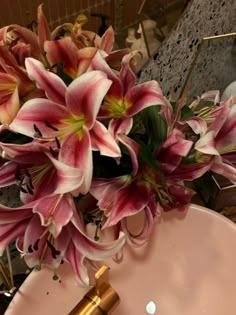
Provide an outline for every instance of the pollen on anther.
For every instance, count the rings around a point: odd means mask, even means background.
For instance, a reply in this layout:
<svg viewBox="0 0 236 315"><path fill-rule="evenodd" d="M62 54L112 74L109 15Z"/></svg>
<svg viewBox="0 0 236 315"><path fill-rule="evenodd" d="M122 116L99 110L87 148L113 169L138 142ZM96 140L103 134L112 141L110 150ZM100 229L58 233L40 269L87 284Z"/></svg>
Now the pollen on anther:
<svg viewBox="0 0 236 315"><path fill-rule="evenodd" d="M43 137L42 136L42 134L38 127L34 124L33 123L33 127L35 132L34 137L39 138Z"/></svg>
<svg viewBox="0 0 236 315"><path fill-rule="evenodd" d="M38 247L40 239L37 239L33 246L34 250L38 251L36 250L38 250Z"/></svg>
<svg viewBox="0 0 236 315"><path fill-rule="evenodd" d="M61 147L59 140L56 136L55 139L58 149L62 148Z"/></svg>
<svg viewBox="0 0 236 315"><path fill-rule="evenodd" d="M45 120L44 121L45 123L47 127L48 127L55 131L58 131L58 128L57 128L50 123L49 121Z"/></svg>
<svg viewBox="0 0 236 315"><path fill-rule="evenodd" d="M29 245L28 250L29 253L32 253L33 252L32 245Z"/></svg>

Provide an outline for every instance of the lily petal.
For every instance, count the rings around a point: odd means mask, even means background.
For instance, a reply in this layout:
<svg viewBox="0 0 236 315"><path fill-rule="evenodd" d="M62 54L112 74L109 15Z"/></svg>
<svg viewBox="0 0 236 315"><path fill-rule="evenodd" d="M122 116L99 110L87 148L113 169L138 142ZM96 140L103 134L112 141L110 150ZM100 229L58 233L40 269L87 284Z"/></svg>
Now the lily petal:
<svg viewBox="0 0 236 315"><path fill-rule="evenodd" d="M65 260L68 261L71 265L75 274L76 278L80 285L85 286L87 287L89 284L88 269L87 271L86 264L86 260L85 256L81 254L79 250L78 251L73 243L74 242L70 242L67 248L65 255Z"/></svg>
<svg viewBox="0 0 236 315"><path fill-rule="evenodd" d="M61 162L49 156L50 159L56 170L56 175L57 187L55 191L54 190L54 194L61 194L75 191L80 187L83 180L83 172L78 168L72 167Z"/></svg>
<svg viewBox="0 0 236 315"><path fill-rule="evenodd" d="M71 206L72 198L70 194L66 194L56 195L52 195L46 196L40 199L36 204L33 209L33 213L38 213L40 218L41 224L42 226L47 227L48 225L50 233L55 237L53 238L57 238L61 232L63 227L69 223L72 217L73 213Z"/></svg>
<svg viewBox="0 0 236 315"><path fill-rule="evenodd" d="M53 73L46 70L43 64L37 60L32 58L27 58L25 62L26 69L28 74L31 79L36 81L37 87L44 90L49 99L61 105L65 105L65 96L66 86L65 84L60 77Z"/></svg>
<svg viewBox="0 0 236 315"><path fill-rule="evenodd" d="M37 59L38 60L43 61L43 54L42 54L38 43L38 39L36 34L30 30L24 27L22 27L16 24L13 24L8 27L14 32L14 33L16 37L18 37L24 42L28 44L30 44L33 57Z"/></svg>
<svg viewBox="0 0 236 315"><path fill-rule="evenodd" d="M7 162L3 164L0 169L0 187L4 187L9 186L13 184L15 184L16 180L17 164L18 163L12 162Z"/></svg>
<svg viewBox="0 0 236 315"><path fill-rule="evenodd" d="M28 219L24 219L26 220L23 220L19 223L15 223L3 225L1 226L0 235L0 255L1 257L7 245L9 245L11 241L15 240L18 236L23 234L28 224Z"/></svg>
<svg viewBox="0 0 236 315"><path fill-rule="evenodd" d="M161 170L166 174L169 174L175 170L179 165L183 157L187 156L194 142L187 140L184 139L184 134L180 131L177 129L173 129L170 133L165 141L161 147L157 149L158 150L154 153L160 165Z"/></svg>
<svg viewBox="0 0 236 315"><path fill-rule="evenodd" d="M100 49L106 51L104 52L110 53L112 51L114 44L115 40L114 31L111 25L105 32L101 38L101 40L99 46Z"/></svg>
<svg viewBox="0 0 236 315"><path fill-rule="evenodd" d="M107 220L103 226L103 230L104 228L115 225L123 218L135 214L139 212L145 208L148 202L149 192L148 188L145 184L132 182L125 187L121 188L118 192L114 186L110 186L110 188L105 190L103 198L98 201L98 205L100 209L105 211L105 215L107 216ZM89 191L93 194L92 190ZM112 194L112 190L114 191Z"/></svg>
<svg viewBox="0 0 236 315"><path fill-rule="evenodd" d="M85 256L90 259L97 261L100 261L113 256L122 248L125 242L125 237L124 233L120 232L119 238L113 241L105 242L101 242L92 240L92 239L85 235L81 233L78 233L78 231L75 227L71 226L70 227L70 231L74 244L78 251L79 251Z"/></svg>
<svg viewBox="0 0 236 315"><path fill-rule="evenodd" d="M51 34L48 23L43 11L43 4L40 4L38 7L37 13L38 31L38 40L40 48L43 53L44 50L44 42L51 39Z"/></svg>
<svg viewBox="0 0 236 315"><path fill-rule="evenodd" d="M137 52L135 51L133 51L128 54L125 55L122 60L120 74L120 78L122 82L124 89L123 94L124 92L124 96L133 86L134 88L136 81L136 75L132 68L131 69L131 64L132 60L135 56Z"/></svg>
<svg viewBox="0 0 236 315"><path fill-rule="evenodd" d="M58 238L52 241L49 233L45 233L45 227L41 226L39 217L38 215L34 215L28 225L25 232L24 237L24 242L23 246L24 258L27 265L32 268L42 263L47 266L51 268L57 269L59 266L64 255L64 253L69 242L69 235L66 230L58 236ZM48 244L49 241L53 242L53 246L58 253L56 256L52 250L51 250ZM37 249L34 248L37 243ZM31 246L32 250L28 251Z"/></svg>
<svg viewBox="0 0 236 315"><path fill-rule="evenodd" d="M113 157L120 157L121 155L120 149L116 142L112 136L102 123L96 121L94 125L92 130L90 132L91 141L93 150L99 150L102 156L103 155Z"/></svg>
<svg viewBox="0 0 236 315"><path fill-rule="evenodd" d="M121 225L122 229L126 235L127 239L127 244L128 244L133 247L139 247L147 242L149 239L153 230L154 224L154 219L152 213L152 212L148 206L144 210L137 214L130 217L125 218L121 220ZM129 226L129 222L132 224L131 222L136 222L136 221L140 222L140 215L143 222L142 223L141 231L135 231L136 233L135 234L130 231Z"/></svg>
<svg viewBox="0 0 236 315"><path fill-rule="evenodd" d="M9 126L11 130L15 131L33 138L35 137L35 126L39 129L43 137L55 139L55 136L57 136L57 132L50 128L45 124L45 121L50 121L51 125L58 127L58 124L61 120L69 118L70 116L65 106L59 105L49 100L45 99L32 99L25 103L21 108L13 122Z"/></svg>
<svg viewBox="0 0 236 315"><path fill-rule="evenodd" d="M216 173L223 176L233 183L234 184L236 184L236 169L234 165L232 164L224 163L224 162L221 157L216 157L211 167L211 170Z"/></svg>
<svg viewBox="0 0 236 315"><path fill-rule="evenodd" d="M110 87L109 91L109 95L116 98L118 100L123 101L123 88L122 83L119 77L111 68L107 63L104 58L101 54L99 50L94 57L92 61L90 66L91 70L99 70L106 74L108 79L112 80L112 84Z"/></svg>
<svg viewBox="0 0 236 315"><path fill-rule="evenodd" d="M81 139L78 134L71 134L66 138L65 142L62 142L62 146L59 155L59 160L68 165L72 167L78 168L81 170L84 177L80 187L80 192L84 194L88 192L91 183L92 175L92 159L91 142L90 138L89 133L85 128Z"/></svg>
<svg viewBox="0 0 236 315"><path fill-rule="evenodd" d="M73 81L69 86L66 95L66 102L69 110L75 115L79 116L84 115L86 121L86 125L88 129L92 128L93 126L102 101L108 90L112 82L106 78L106 76L103 72L99 71L92 71L82 75Z"/></svg>
<svg viewBox="0 0 236 315"><path fill-rule="evenodd" d="M136 175L138 171L138 155L141 151L141 148L139 144L132 139L128 137L124 134L119 134L117 138L117 140L121 142L127 149L130 155L132 163L133 171L133 175Z"/></svg>
<svg viewBox="0 0 236 315"><path fill-rule="evenodd" d="M21 221L25 221L27 219L32 217L32 205L24 205L17 208L12 208L2 205L0 205L0 215L1 229L8 224L15 223L17 223Z"/></svg>
<svg viewBox="0 0 236 315"><path fill-rule="evenodd" d="M206 154L213 155L219 155L219 152L216 150L215 145L215 139L214 141L215 136L215 132L213 131L209 131L195 143L195 148L196 150Z"/></svg>
<svg viewBox="0 0 236 315"><path fill-rule="evenodd" d="M185 121L189 126L194 132L196 134L202 135L206 133L207 129L207 126L206 121L198 117L194 117L190 119Z"/></svg>
<svg viewBox="0 0 236 315"><path fill-rule="evenodd" d="M128 91L125 97L125 102L127 102L127 104L133 104L132 106L128 108L126 112L127 116L132 116L134 115L143 109L154 105L166 105L166 103L163 96L160 88L157 82L153 80L153 81L146 82L133 87L133 88Z"/></svg>

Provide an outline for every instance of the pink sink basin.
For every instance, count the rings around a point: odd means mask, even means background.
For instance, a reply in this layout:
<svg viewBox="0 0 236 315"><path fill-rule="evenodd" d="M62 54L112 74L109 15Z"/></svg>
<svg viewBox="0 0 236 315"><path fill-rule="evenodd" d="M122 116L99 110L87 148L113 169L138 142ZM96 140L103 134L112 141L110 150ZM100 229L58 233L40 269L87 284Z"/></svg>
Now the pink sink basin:
<svg viewBox="0 0 236 315"><path fill-rule="evenodd" d="M121 302L113 315L144 315L148 314L167 315L230 315L236 313L236 273L235 269L236 263L236 225L224 217L212 211L196 205L191 205L188 211L184 213L173 211L164 214L156 225L151 241L141 248L131 250L125 247L123 260L119 265L111 260L105 262L110 268L110 282L120 295ZM60 281L52 281L52 271L45 269L39 272L33 271L16 294L5 315L50 315L54 314L65 315L73 308L88 290L77 287L72 271L65 263L59 271Z"/></svg>

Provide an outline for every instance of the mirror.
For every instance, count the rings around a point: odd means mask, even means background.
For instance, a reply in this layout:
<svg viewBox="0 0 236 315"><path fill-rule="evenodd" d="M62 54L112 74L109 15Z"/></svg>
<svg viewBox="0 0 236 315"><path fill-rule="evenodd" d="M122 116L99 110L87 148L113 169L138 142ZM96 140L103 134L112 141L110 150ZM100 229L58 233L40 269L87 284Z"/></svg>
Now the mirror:
<svg viewBox="0 0 236 315"><path fill-rule="evenodd" d="M120 26L116 26L116 39L119 47L128 47L134 50L140 50L142 53L142 58L138 59L137 71L139 71L158 50L160 46L176 24L190 1L188 0L141 0L137 1L133 1L125 2L122 8L122 21Z"/></svg>

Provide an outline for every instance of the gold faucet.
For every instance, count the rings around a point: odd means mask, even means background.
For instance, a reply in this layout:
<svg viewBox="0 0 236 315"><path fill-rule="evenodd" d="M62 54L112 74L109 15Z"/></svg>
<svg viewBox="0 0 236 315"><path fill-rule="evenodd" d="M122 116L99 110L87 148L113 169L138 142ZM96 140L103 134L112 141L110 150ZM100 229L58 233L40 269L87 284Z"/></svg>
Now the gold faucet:
<svg viewBox="0 0 236 315"><path fill-rule="evenodd" d="M95 273L95 284L93 288L87 292L80 302L76 306L68 315L108 315L112 313L119 303L120 301L119 295L117 293L111 286L109 282L109 268L104 265Z"/></svg>

